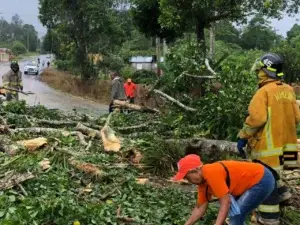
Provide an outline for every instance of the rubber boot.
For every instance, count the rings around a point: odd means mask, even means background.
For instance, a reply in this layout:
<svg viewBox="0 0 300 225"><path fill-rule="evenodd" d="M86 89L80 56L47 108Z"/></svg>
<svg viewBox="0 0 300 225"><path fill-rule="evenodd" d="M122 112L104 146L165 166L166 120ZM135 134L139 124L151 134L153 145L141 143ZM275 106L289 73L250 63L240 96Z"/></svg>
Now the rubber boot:
<svg viewBox="0 0 300 225"><path fill-rule="evenodd" d="M264 225L280 225L280 220L278 219L266 219L259 217L258 219L258 223Z"/></svg>
<svg viewBox="0 0 300 225"><path fill-rule="evenodd" d="M280 204L285 205L290 205L292 202L292 194L288 189L286 186L283 186L279 188L278 187L279 199Z"/></svg>

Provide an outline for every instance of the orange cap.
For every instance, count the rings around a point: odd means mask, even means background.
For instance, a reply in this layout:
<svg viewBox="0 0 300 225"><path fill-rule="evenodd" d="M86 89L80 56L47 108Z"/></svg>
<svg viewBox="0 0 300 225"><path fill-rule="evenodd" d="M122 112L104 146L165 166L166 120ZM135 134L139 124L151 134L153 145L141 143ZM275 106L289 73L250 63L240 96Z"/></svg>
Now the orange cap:
<svg viewBox="0 0 300 225"><path fill-rule="evenodd" d="M190 154L181 159L177 164L178 168L178 172L177 173L173 179L177 180L181 180L185 177L188 172L199 167L203 165L199 156L194 154Z"/></svg>

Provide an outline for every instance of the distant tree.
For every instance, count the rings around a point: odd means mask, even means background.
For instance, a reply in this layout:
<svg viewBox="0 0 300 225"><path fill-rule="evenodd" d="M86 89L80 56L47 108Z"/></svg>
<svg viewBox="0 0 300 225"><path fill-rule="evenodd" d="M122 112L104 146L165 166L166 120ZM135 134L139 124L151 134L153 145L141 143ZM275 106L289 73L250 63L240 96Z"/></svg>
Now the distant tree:
<svg viewBox="0 0 300 225"><path fill-rule="evenodd" d="M18 14L14 14L16 15L12 16L11 23L16 26L21 27L22 27L23 23L23 22L19 15Z"/></svg>
<svg viewBox="0 0 300 225"><path fill-rule="evenodd" d="M0 21L0 42L6 42L6 43L10 41L12 37L11 32L11 28L9 23L3 18L1 18Z"/></svg>
<svg viewBox="0 0 300 225"><path fill-rule="evenodd" d="M60 50L60 44L58 34L53 30L48 30L45 36L44 37L42 44L42 48L43 52L51 53L49 52L51 52L60 58L61 55Z"/></svg>
<svg viewBox="0 0 300 225"><path fill-rule="evenodd" d="M266 51L270 50L272 47L279 43L280 39L281 39L272 28L269 21L265 19L261 16L256 16L251 20L249 24L245 27L241 36L241 46L245 49L258 49Z"/></svg>
<svg viewBox="0 0 300 225"><path fill-rule="evenodd" d="M12 50L13 54L18 55L22 54L27 52L27 50L25 46L26 45L24 45L20 42L19 41L15 41L14 43L13 41Z"/></svg>
<svg viewBox="0 0 300 225"><path fill-rule="evenodd" d="M147 34L159 34L165 30L169 30L175 32L171 36L173 38L185 32L192 31L196 33L198 42L204 42L205 37L204 32L205 28L209 28L214 23L222 20L239 21L246 18L251 13L259 12L260 14L274 16L279 16L282 11L287 11L290 13L297 13L300 5L299 1L292 4L290 0L276 0L272 1L260 0L217 0L219 1L211 0L133 0L133 12L135 20L138 21L138 25L141 31Z"/></svg>
<svg viewBox="0 0 300 225"><path fill-rule="evenodd" d="M289 40L291 41L283 41L272 50L282 56L285 62L284 70L285 74L285 81L289 83L295 82L296 81L300 81L300 63L299 65L300 57L300 35L299 35Z"/></svg>
<svg viewBox="0 0 300 225"><path fill-rule="evenodd" d="M39 41L37 33L33 25L25 24L24 24L22 28L23 33L22 38L22 42L28 49L28 51L33 52L35 52L37 50ZM27 46L28 44L30 45L28 46Z"/></svg>
<svg viewBox="0 0 300 225"><path fill-rule="evenodd" d="M294 25L291 29L291 30L287 32L287 40L289 41L293 38L299 35L300 35L300 26L298 24L294 24Z"/></svg>
<svg viewBox="0 0 300 225"><path fill-rule="evenodd" d="M118 20L115 15L114 2L110 0L39 0L40 6L40 15L39 17L43 25L50 29L54 29L58 34L63 45L62 48L67 49L73 48L72 49L73 56L75 60L74 67L76 67L80 70L82 78L86 80L97 75L92 63L88 58L89 53L102 53L110 47L110 50L116 46L118 42L121 42L123 34L121 28L117 22Z"/></svg>
<svg viewBox="0 0 300 225"><path fill-rule="evenodd" d="M159 2L159 0L132 0L133 4L131 10L133 17L134 24L138 27L138 29L148 37L159 37L164 39L168 42L173 42L177 37L181 37L183 35L183 31L181 30L177 30L172 28L168 28L164 26L163 27L159 21L161 14L161 12Z"/></svg>
<svg viewBox="0 0 300 225"><path fill-rule="evenodd" d="M232 23L228 21L222 21L216 24L216 29L215 36L216 40L220 40L226 43L229 43L236 44L240 45L240 38L241 32L235 27L234 27Z"/></svg>

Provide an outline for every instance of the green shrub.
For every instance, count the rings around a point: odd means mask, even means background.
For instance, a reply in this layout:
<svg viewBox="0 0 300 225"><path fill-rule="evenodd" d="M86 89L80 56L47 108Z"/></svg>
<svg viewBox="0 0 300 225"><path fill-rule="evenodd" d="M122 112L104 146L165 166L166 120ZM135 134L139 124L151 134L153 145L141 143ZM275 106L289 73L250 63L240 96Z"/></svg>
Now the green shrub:
<svg viewBox="0 0 300 225"><path fill-rule="evenodd" d="M70 70L72 67L72 62L68 60L56 60L55 63L57 67L57 69L61 70L66 71Z"/></svg>
<svg viewBox="0 0 300 225"><path fill-rule="evenodd" d="M115 71L120 72L121 70L125 65L123 59L117 55L111 54L104 56L102 61L100 61L98 65L100 70L105 73L109 72L110 71Z"/></svg>
<svg viewBox="0 0 300 225"><path fill-rule="evenodd" d="M129 65L126 65L126 66L122 68L120 72L121 76L125 79L132 78L134 73L134 72L133 68Z"/></svg>
<svg viewBox="0 0 300 225"><path fill-rule="evenodd" d="M13 43L12 48L12 52L16 55L18 55L26 53L27 51L26 47L21 42L17 41L16 41L14 42Z"/></svg>
<svg viewBox="0 0 300 225"><path fill-rule="evenodd" d="M158 78L155 72L147 70L137 70L132 76L132 78L135 83L144 84L149 84L154 83L157 78Z"/></svg>

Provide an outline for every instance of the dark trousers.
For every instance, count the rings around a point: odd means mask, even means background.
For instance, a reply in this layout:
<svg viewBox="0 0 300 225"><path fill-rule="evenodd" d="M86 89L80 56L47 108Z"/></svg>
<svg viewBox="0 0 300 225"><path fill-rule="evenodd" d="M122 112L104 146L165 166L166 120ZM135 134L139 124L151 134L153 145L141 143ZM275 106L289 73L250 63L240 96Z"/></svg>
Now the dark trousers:
<svg viewBox="0 0 300 225"><path fill-rule="evenodd" d="M110 103L109 108L109 113L112 113L114 110L114 104L112 103Z"/></svg>
<svg viewBox="0 0 300 225"><path fill-rule="evenodd" d="M128 99L130 104L134 104L135 98L133 97L127 96L127 101Z"/></svg>
<svg viewBox="0 0 300 225"><path fill-rule="evenodd" d="M112 101L109 105L109 113L112 113L115 109L113 102ZM120 113L124 113L122 112L124 111L121 107L120 112ZM122 99L121 101L123 101Z"/></svg>

